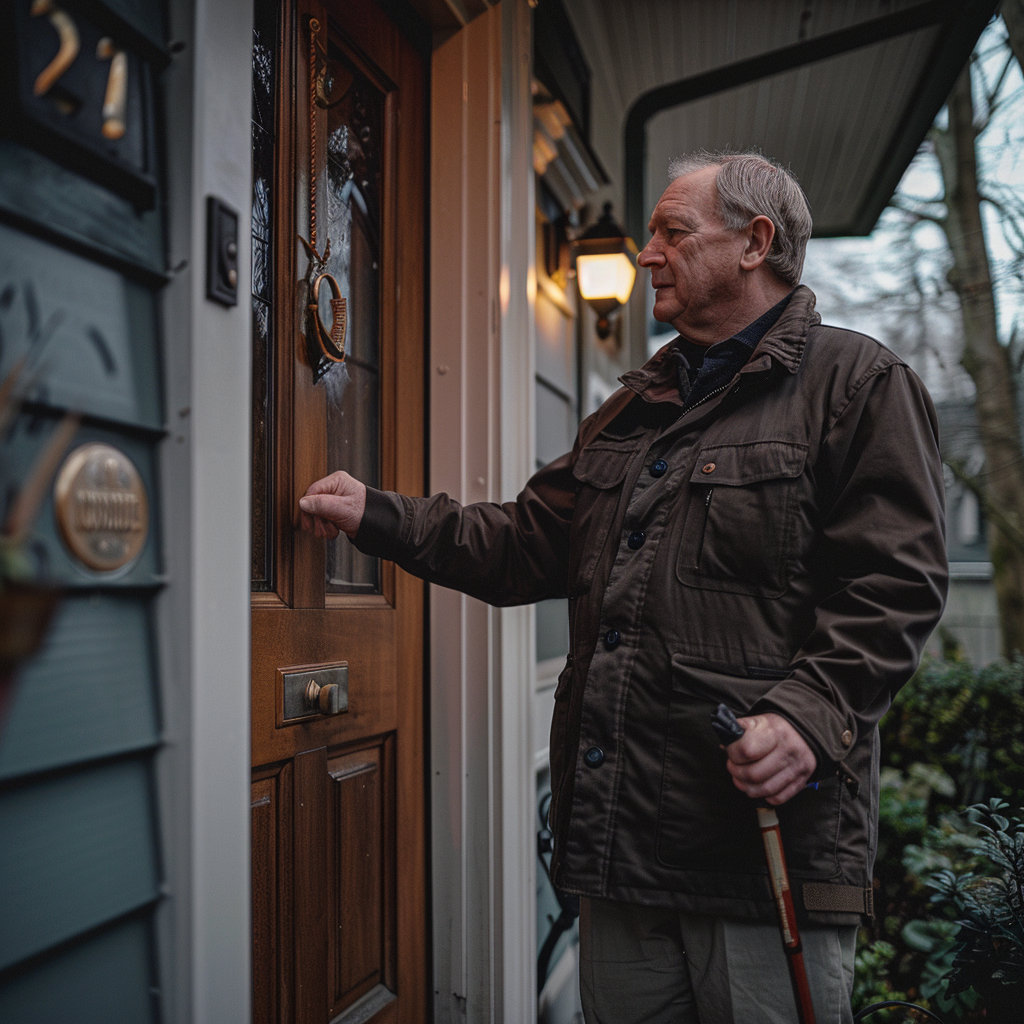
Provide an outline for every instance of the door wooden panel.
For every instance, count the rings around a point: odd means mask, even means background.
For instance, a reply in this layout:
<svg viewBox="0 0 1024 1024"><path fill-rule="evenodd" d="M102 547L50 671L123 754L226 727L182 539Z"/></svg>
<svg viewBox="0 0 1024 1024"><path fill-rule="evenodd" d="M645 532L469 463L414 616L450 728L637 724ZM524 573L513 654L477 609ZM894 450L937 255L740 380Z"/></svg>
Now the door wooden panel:
<svg viewBox="0 0 1024 1024"><path fill-rule="evenodd" d="M272 254L272 281L254 281L254 428L257 489L254 562L252 678L254 1021L309 1024L427 1020L423 586L388 563L369 563L342 539L332 546L297 529L297 500L314 479L343 468L398 491L423 493L423 335L425 91L423 61L374 2L289 0L276 9L276 40L268 50L268 15L257 3L257 82L273 79L274 118L257 98L254 155L261 255ZM332 241L331 271L349 300L351 382L343 389L335 370L318 381L303 332L306 260L296 236L310 237L310 18L317 19L327 74L328 106L315 106L317 249ZM285 673L345 662L348 668L348 706L342 714L287 719L284 712ZM270 165L264 148L272 120L274 155Z"/></svg>

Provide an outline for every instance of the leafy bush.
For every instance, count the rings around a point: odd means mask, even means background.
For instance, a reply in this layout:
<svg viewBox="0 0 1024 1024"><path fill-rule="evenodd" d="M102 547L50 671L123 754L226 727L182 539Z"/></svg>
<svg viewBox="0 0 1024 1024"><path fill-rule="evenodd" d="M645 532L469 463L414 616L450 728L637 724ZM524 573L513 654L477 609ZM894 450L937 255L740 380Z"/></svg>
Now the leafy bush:
<svg viewBox="0 0 1024 1024"><path fill-rule="evenodd" d="M858 949L855 959L855 979L852 1000L854 1006L860 1008L879 1002L890 1000L906 1000L906 994L894 989L889 979L889 971L897 952L893 945L883 940L879 940ZM880 1024L897 1019L894 1011L880 1010L871 1017L872 1024Z"/></svg>
<svg viewBox="0 0 1024 1024"><path fill-rule="evenodd" d="M857 961L854 1004L856 1009L876 1000L906 997L940 1013L948 1020L979 1021L1002 1021L1000 1001L1013 988L1019 1012L1022 990L1001 981L996 989L983 979L987 971L1015 971L1022 948L1020 916L996 926L992 906L1018 906L1024 877L1008 867L1024 839L997 804L962 813L963 806L1002 799L1018 805L1024 796L1024 659L990 665L979 671L957 658L946 661L927 660L898 696L881 724L882 756L875 922L862 932ZM1011 958L1002 967L992 966L996 957Z"/></svg>
<svg viewBox="0 0 1024 1024"><path fill-rule="evenodd" d="M1024 823L1003 813L1009 809L1005 801L992 799L988 805L976 805L968 809L967 816L974 828L976 867L963 873L941 868L929 878L927 884L933 891L932 901L938 909L955 918L957 926L949 944L951 963L945 982L945 994L952 996L974 989L992 1007L1018 1003L1024 995Z"/></svg>
<svg viewBox="0 0 1024 1024"><path fill-rule="evenodd" d="M881 725L883 765L907 772L912 764L919 763L939 767L954 781L955 791L930 804L934 822L942 812L985 801L994 796L1010 799L1024 791L1024 660L1020 656L1012 662L996 662L976 672L967 662L926 659L911 681L899 692Z"/></svg>

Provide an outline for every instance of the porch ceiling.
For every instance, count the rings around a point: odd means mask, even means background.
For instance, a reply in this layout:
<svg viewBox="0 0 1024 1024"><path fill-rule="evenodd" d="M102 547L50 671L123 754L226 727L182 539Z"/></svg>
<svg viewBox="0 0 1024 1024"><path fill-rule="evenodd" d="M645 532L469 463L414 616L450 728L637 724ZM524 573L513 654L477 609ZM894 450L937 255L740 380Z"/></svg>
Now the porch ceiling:
<svg viewBox="0 0 1024 1024"><path fill-rule="evenodd" d="M794 169L809 196L818 237L869 233L997 5L995 0L636 0L564 0L593 74L595 137L610 126L595 123L603 116L614 117L625 144L626 219L634 238L646 237L646 215L665 185L667 164L674 155L698 148L757 148Z"/></svg>

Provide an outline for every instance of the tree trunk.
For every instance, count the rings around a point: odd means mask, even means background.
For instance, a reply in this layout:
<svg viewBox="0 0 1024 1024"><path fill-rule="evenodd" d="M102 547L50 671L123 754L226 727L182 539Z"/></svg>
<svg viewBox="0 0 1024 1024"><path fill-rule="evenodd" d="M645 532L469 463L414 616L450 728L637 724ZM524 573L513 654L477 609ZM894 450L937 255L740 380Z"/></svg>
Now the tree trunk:
<svg viewBox="0 0 1024 1024"><path fill-rule="evenodd" d="M1004 0L1002 6L1001 13L1008 32L1010 47L1023 71L1024 69L1024 0Z"/></svg>
<svg viewBox="0 0 1024 1024"><path fill-rule="evenodd" d="M932 133L946 190L947 217L943 225L955 264L949 278L959 297L963 324L964 346L962 364L976 385L975 407L985 458L983 484L989 503L1001 512L1000 517L1012 530L1001 529L993 517L989 522L989 548L999 609L1003 656L1008 658L1024 650L1024 551L1011 534L1024 528L1024 469L1015 380L1009 352L998 340L995 305L979 195L971 79L969 66L960 74L948 101L949 129Z"/></svg>

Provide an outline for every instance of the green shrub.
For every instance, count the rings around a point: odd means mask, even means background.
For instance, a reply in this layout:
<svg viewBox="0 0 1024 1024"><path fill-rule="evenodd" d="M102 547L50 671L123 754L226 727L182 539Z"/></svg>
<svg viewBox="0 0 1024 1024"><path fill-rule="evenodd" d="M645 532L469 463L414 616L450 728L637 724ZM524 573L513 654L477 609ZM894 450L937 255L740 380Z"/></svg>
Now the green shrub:
<svg viewBox="0 0 1024 1024"><path fill-rule="evenodd" d="M932 803L933 821L943 810L952 810L997 797L1011 800L1024 791L1024 659L1019 657L1012 662L996 662L976 672L967 662L925 659L915 676L897 695L881 726L883 765L907 772L912 764L921 763L941 768L955 783L955 792Z"/></svg>
<svg viewBox="0 0 1024 1024"><path fill-rule="evenodd" d="M965 871L942 868L927 879L935 908L956 920L956 928L949 941L950 966L945 979L945 995L954 996L972 989L981 996L989 1007L1019 1005L1024 995L1024 825L1019 818L1005 816L1010 807L1002 800L992 799L987 806L982 804L969 808L966 815L971 825L975 866Z"/></svg>
<svg viewBox="0 0 1024 1024"><path fill-rule="evenodd" d="M949 661L925 660L913 679L901 690L881 725L881 779L878 851L875 868L877 919L862 932L857 961L855 1009L898 992L951 1020L976 1021L1001 1021L999 1002L1012 987L1000 982L1000 990L987 990L980 979L991 965L983 956L1006 955L1022 947L1000 932L989 939L982 910L966 901L969 892L978 904L984 895L1003 892L1002 905L1009 906L1022 883L1003 866L1000 875L989 848L1000 831L998 818L982 818L977 807L970 818L961 812L965 806L1003 798L1018 807L1024 797L1024 659L993 664L979 671L957 657ZM1024 1003L1018 993L1016 1010ZM1019 842L1003 837L998 842Z"/></svg>

